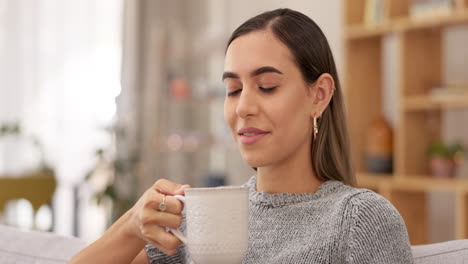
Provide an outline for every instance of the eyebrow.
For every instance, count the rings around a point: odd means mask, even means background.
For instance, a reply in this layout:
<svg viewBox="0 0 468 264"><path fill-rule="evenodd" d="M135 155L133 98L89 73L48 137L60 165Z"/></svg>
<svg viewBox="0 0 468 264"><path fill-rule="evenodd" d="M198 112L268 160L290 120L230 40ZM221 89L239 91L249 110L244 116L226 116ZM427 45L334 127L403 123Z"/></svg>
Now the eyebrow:
<svg viewBox="0 0 468 264"><path fill-rule="evenodd" d="M272 73L283 74L282 72L275 68L270 66L263 66L265 67L261 67L251 72L250 75L252 77L260 75L266 73ZM235 73L231 72L224 72L222 78L223 82L226 78L230 78L239 79L239 75Z"/></svg>

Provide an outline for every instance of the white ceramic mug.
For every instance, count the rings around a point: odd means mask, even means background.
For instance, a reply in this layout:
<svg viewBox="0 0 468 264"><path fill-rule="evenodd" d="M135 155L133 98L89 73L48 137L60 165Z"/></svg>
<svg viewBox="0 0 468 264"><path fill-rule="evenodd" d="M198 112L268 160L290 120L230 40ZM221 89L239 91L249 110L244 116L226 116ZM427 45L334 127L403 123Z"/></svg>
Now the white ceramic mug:
<svg viewBox="0 0 468 264"><path fill-rule="evenodd" d="M186 246L194 263L199 264L216 264L223 263L228 264L241 263L244 258L248 244L248 187L228 187L204 188L189 188L185 190L185 196L177 195L175 197L184 203L186 218L186 236L179 229L171 229L172 233L182 241Z"/></svg>

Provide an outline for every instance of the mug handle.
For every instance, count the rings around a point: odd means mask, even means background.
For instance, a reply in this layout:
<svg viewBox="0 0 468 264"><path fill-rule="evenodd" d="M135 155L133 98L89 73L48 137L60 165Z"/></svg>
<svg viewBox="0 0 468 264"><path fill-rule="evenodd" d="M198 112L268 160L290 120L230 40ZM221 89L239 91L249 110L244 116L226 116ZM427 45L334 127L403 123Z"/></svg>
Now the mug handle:
<svg viewBox="0 0 468 264"><path fill-rule="evenodd" d="M187 238L179 228L176 229L170 228L171 233L174 235L184 243L182 244L187 244ZM179 195L172 196L177 199L183 203L185 204L185 196Z"/></svg>

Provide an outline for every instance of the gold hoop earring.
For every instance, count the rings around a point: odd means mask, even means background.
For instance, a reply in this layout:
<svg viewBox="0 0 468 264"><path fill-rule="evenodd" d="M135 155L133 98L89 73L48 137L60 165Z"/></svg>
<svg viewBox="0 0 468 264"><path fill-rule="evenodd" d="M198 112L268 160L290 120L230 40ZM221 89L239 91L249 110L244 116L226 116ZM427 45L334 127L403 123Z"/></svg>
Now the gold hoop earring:
<svg viewBox="0 0 468 264"><path fill-rule="evenodd" d="M317 119L319 118L315 117L314 117L313 121L314 129L314 141L317 137L318 132L318 128Z"/></svg>

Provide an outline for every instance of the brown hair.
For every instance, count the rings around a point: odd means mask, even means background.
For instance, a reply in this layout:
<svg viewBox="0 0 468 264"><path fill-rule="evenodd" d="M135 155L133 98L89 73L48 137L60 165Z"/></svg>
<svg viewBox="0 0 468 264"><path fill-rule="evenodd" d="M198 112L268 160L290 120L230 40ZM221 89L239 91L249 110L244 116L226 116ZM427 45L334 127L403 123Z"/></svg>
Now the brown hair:
<svg viewBox="0 0 468 264"><path fill-rule="evenodd" d="M246 21L233 32L228 42L227 47L238 37L258 30L269 30L281 41L287 46L293 55L296 63L302 74L303 79L308 83L314 83L322 73L328 73L334 78L336 90L329 104L318 121L319 132L311 147L312 165L318 178L324 180L337 180L349 185L355 186L355 177L351 166L348 134L346 120L344 101L336 68L332 53L325 35L314 21L302 13L289 9L277 9L256 16Z"/></svg>

